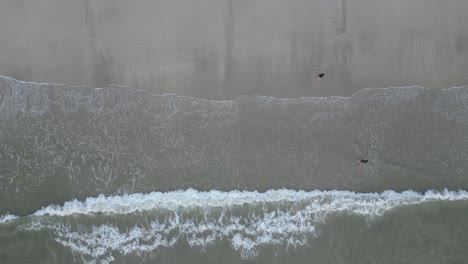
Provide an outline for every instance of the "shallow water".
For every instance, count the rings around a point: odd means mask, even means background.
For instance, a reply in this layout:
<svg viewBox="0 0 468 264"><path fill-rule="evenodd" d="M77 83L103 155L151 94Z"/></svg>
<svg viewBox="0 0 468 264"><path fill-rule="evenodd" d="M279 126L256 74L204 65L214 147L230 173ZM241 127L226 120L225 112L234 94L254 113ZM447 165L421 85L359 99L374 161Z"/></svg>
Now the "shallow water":
<svg viewBox="0 0 468 264"><path fill-rule="evenodd" d="M101 89L21 82L0 76L0 263L363 263L462 263L467 257L468 235L464 224L468 216L468 175L466 171L468 140L468 90L464 87L436 90L413 87L362 90L350 97L334 97L287 99L245 95L234 100L216 101L173 95L154 95L128 87L112 86ZM355 165L360 159L369 159L368 164Z"/></svg>
<svg viewBox="0 0 468 264"><path fill-rule="evenodd" d="M5 219L0 224L0 256L8 263L111 263L152 263L156 260L162 263L175 263L190 262L196 259L198 263L236 263L251 262L266 263L301 262L312 259L321 263L360 263L364 261L382 263L405 262L418 259L422 263L437 263L451 260L460 261L467 256L463 249L467 246L465 222L468 215L468 192L433 191L422 194L410 191L399 193L389 191L379 194L373 193L365 194L341 191L319 191L309 192L286 190L269 191L265 193L232 191L228 192L200 192L189 190L166 193L136 194L122 196L90 198L83 202L75 201L68 202L61 206L48 206L29 216Z"/></svg>

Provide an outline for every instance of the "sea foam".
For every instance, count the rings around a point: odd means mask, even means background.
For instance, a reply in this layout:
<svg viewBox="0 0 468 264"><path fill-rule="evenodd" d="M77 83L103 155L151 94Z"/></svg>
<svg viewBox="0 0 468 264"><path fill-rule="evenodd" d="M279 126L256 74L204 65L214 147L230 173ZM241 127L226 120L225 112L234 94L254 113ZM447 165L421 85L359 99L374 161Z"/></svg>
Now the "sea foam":
<svg viewBox="0 0 468 264"><path fill-rule="evenodd" d="M280 247L287 249L309 245L309 239L320 234L317 229L318 225L325 223L328 216L338 213L354 214L363 217L368 221L380 216L392 209L404 205L413 205L433 201L468 200L468 191L428 191L422 194L412 191L399 192L389 191L381 193L358 193L346 191L298 191L284 190L271 190L263 193L243 191L222 192L218 191L202 192L191 190L162 193L158 192L117 196L101 196L80 201L75 200L66 203L62 206L55 205L46 207L29 216L33 220L19 227L24 230L48 230L55 241L92 262L97 260L102 262L113 259L115 255L142 254L153 252L161 248L170 248L179 243L186 243L191 247L198 247L204 249L212 245L225 241L245 259L255 258L264 246ZM81 217L93 217L97 214L106 221L88 225L80 223ZM119 227L119 219L125 215L125 228ZM71 222L62 218L71 216L75 219Z"/></svg>
<svg viewBox="0 0 468 264"><path fill-rule="evenodd" d="M4 214L6 215L0 215L0 223L4 223L12 221L18 218L18 216L9 214Z"/></svg>
<svg viewBox="0 0 468 264"><path fill-rule="evenodd" d="M356 213L372 216L379 215L395 206L407 204L415 204L432 200L461 200L468 199L468 191L451 191L445 190L441 192L430 190L423 194L413 191L405 191L400 193L393 191L387 191L380 193L358 193L347 191L299 191L283 189L279 190L270 190L264 193L245 191L235 191L225 192L217 191L201 192L191 189L185 191L161 192L154 192L146 194L137 193L118 196L105 196L91 197L83 201L74 200L65 202L63 206L51 205L43 208L34 213L33 216L53 215L62 216L77 214L110 213L117 214L130 214L134 212L148 211L158 209L174 210L179 209L199 208L230 207L248 204L252 205L265 203L288 202L297 202L301 201L308 202L320 211L341 211L346 210Z"/></svg>

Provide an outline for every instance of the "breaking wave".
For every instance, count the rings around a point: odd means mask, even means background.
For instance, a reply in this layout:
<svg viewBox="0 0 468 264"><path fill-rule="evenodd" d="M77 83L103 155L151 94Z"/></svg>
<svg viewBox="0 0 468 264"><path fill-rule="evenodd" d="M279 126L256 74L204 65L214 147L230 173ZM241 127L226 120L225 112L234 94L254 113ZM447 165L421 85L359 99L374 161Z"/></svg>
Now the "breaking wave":
<svg viewBox="0 0 468 264"><path fill-rule="evenodd" d="M222 192L218 191L201 192L193 190L177 191L164 193L134 194L118 196L101 196L80 201L75 200L67 202L62 206L54 205L48 206L27 217L28 221L20 225L18 229L30 231L47 230L56 242L89 260L111 261L116 253L121 255L149 253L160 248L169 248L181 243L186 243L190 247L198 247L203 250L211 246L227 241L232 249L238 251L244 259L254 258L258 255L261 248L282 246L287 249L308 245L311 238L320 234L319 225L324 224L330 215L342 213L356 215L370 221L399 206L420 204L433 201L452 201L468 199L468 191L428 191L422 194L414 191L397 192L387 191L380 193L358 193L346 191L298 191L284 190L270 190L264 193L243 191ZM93 224L86 225L86 219L92 219ZM121 220L125 222L125 228L120 227Z"/></svg>

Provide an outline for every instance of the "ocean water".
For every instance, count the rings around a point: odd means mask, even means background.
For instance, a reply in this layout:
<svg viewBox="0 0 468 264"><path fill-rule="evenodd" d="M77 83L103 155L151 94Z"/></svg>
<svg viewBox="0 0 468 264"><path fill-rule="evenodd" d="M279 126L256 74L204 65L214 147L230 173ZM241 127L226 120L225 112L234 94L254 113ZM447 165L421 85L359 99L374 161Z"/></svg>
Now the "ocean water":
<svg viewBox="0 0 468 264"><path fill-rule="evenodd" d="M245 96L225 101L213 101L170 94L154 95L128 87L109 86L102 89L22 82L1 76L0 85L0 263L465 263L468 258L468 151L468 88L464 87L436 90L419 87L398 87L382 89L365 89L350 97L332 97L285 99L257 96ZM369 159L367 164L359 164L359 159Z"/></svg>

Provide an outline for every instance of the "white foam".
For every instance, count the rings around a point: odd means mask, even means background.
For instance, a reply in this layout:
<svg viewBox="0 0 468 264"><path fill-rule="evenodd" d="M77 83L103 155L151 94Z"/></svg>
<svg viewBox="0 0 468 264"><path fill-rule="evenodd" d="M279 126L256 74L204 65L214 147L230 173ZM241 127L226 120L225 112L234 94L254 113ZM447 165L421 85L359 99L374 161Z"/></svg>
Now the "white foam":
<svg viewBox="0 0 468 264"><path fill-rule="evenodd" d="M5 215L1 215L0 218L0 223L4 223L12 221L20 217L17 217L19 216L8 214L8 213Z"/></svg>
<svg viewBox="0 0 468 264"><path fill-rule="evenodd" d="M124 214L161 209L171 210L197 208L203 208L229 207L243 205L253 205L265 203L290 202L308 201L319 208L335 211L348 210L359 214L378 215L385 211L399 205L420 203L430 200L461 200L468 199L468 191L450 191L446 190L442 192L428 191L423 194L412 191L407 191L400 193L392 191L386 191L382 193L358 193L346 191L313 191L307 192L282 189L278 190L270 190L264 193L245 191L235 191L225 192L217 191L201 192L190 189L183 191L176 191L164 193L156 192L145 194L140 193L118 196L101 196L88 198L84 202L76 200L67 202L62 206L54 205L48 206L34 213L34 216L54 215L61 216L76 214L88 214L103 213Z"/></svg>
<svg viewBox="0 0 468 264"><path fill-rule="evenodd" d="M346 191L315 191L271 190L264 193L241 191L222 192L218 191L200 192L191 190L163 193L135 194L119 196L88 198L84 202L74 201L68 202L61 206L49 206L38 211L32 217L33 221L21 228L32 230L48 229L56 241L90 261L106 261L113 258L117 251L119 255L148 253L161 248L168 248L184 241L190 246L204 248L224 240L230 242L231 247L245 259L253 258L259 254L260 247L265 245L282 246L287 248L307 245L310 238L317 235L317 224L323 224L329 215L333 213L346 212L362 216L368 221L398 206L436 201L468 200L468 191L429 191L423 194L412 191L399 192L389 191L381 193L357 193ZM106 224L94 226L70 225L67 221L48 220L43 215L66 216L74 214L91 215L97 213L129 214L126 224L135 223L133 227L123 230L113 223L112 217ZM162 221L157 216L162 208L164 216ZM253 210L234 210L239 206ZM135 212L148 212L143 215L131 215ZM205 217L199 217L200 211Z"/></svg>

